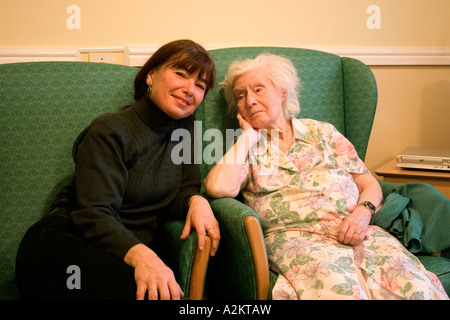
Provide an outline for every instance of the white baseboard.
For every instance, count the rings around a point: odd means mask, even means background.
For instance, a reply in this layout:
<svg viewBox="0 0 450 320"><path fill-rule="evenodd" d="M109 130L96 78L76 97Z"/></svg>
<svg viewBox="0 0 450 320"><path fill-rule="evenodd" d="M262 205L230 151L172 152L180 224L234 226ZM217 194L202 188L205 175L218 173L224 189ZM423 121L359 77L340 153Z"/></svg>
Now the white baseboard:
<svg viewBox="0 0 450 320"><path fill-rule="evenodd" d="M142 67L145 63L150 57L158 48L159 47L144 46L146 47L126 47L124 51L124 64L131 66L140 67Z"/></svg>
<svg viewBox="0 0 450 320"><path fill-rule="evenodd" d="M323 51L342 56L355 58L362 61L370 66L410 66L414 65L433 66L446 66L450 65L450 49L439 49L433 48L427 49L405 48L347 48L325 47L306 47L312 49ZM123 51L124 59L124 64L137 67L141 67L158 48L157 46L126 46L128 47L100 48L30 48L0 48L0 63L26 62L33 61L80 61L80 53L95 52ZM218 47L206 49L218 49Z"/></svg>
<svg viewBox="0 0 450 320"><path fill-rule="evenodd" d="M346 48L324 47L306 47L309 49L319 50L345 57L350 57L360 60L370 66L379 66L384 65L388 66L415 65L450 65L450 49L426 49L404 48ZM147 60L159 47L127 47L125 53L126 57L125 60L127 64L134 66L142 66ZM215 47L210 49L217 49L220 47Z"/></svg>
<svg viewBox="0 0 450 320"><path fill-rule="evenodd" d="M389 66L424 65L422 66L430 65L439 66L450 65L450 49L427 49L405 48L314 48L312 49L320 50L342 56L354 58L359 60L370 66L380 66L384 65Z"/></svg>
<svg viewBox="0 0 450 320"><path fill-rule="evenodd" d="M8 63L23 62L46 61L80 61L80 53L79 49L75 48L0 48L0 64Z"/></svg>

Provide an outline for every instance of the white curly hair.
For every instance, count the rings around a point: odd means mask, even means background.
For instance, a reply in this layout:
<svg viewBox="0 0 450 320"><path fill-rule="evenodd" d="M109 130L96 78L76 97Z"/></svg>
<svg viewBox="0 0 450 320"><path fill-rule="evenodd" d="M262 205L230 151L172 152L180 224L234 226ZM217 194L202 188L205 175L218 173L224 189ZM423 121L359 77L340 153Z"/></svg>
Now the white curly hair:
<svg viewBox="0 0 450 320"><path fill-rule="evenodd" d="M236 61L231 64L228 70L224 80L220 85L224 90L224 95L227 102L229 112L233 115L237 114L237 103L233 88L236 78L253 69L258 68L262 68L265 72L270 80L278 90L287 92L287 96L282 106L286 118L289 119L296 117L300 111L299 96L300 80L297 74L297 71L290 60L282 56L266 53L257 56L255 59L250 59L242 61Z"/></svg>

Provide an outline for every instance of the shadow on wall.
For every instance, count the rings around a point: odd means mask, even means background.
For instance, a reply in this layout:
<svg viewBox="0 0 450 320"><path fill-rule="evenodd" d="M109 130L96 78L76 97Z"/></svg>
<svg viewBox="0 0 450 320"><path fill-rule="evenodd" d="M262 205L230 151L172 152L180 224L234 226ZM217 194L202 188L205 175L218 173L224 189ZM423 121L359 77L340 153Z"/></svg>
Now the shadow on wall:
<svg viewBox="0 0 450 320"><path fill-rule="evenodd" d="M420 145L432 147L445 148L450 148L450 79L447 81L439 81L434 84L424 88L422 104L422 131L420 135L422 139Z"/></svg>

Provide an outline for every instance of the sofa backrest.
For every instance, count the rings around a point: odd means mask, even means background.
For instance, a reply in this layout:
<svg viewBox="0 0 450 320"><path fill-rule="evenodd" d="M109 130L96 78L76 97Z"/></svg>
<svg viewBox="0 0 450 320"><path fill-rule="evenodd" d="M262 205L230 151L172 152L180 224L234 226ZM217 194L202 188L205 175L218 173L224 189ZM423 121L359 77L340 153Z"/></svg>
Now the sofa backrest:
<svg viewBox="0 0 450 320"><path fill-rule="evenodd" d="M300 110L299 118L310 118L331 123L353 143L360 157L364 160L377 104L377 90L375 78L368 66L358 60L347 58L319 51L305 49L272 47L240 47L211 50L210 52L216 64L217 74L215 87L208 95L196 112L196 117L201 123L203 146L202 150L211 150L216 142L210 135L205 135L206 131L212 128L218 128L225 137L227 129L238 128L237 120L229 116L226 111L226 104L222 91L218 85L224 78L229 66L233 61L253 58L262 53L272 53L289 58L297 69L302 85L300 92ZM208 161L208 154L202 156L201 170L203 178L214 164ZM224 138L222 142L222 154L228 147Z"/></svg>
<svg viewBox="0 0 450 320"><path fill-rule="evenodd" d="M132 67L115 65L75 62L32 62L0 65L0 152L1 156L0 167L0 285L13 277L16 251L21 238L28 227L46 213L56 194L63 185L67 183L75 167L71 156L73 143L78 134L97 116L103 113L117 110L124 106L133 102L133 81L138 69Z"/></svg>

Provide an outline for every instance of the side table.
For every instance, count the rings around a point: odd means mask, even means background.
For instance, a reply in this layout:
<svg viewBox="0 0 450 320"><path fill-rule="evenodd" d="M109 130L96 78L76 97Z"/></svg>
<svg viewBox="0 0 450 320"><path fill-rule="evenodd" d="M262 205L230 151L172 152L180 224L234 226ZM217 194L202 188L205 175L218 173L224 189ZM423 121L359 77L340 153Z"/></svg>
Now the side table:
<svg viewBox="0 0 450 320"><path fill-rule="evenodd" d="M445 195L450 199L450 172L444 171L434 170L430 170L410 169L400 168L396 166L396 160L395 158L379 168L375 170L375 173L383 178L384 181L399 183L418 182L422 182L430 184L434 186L438 190Z"/></svg>

